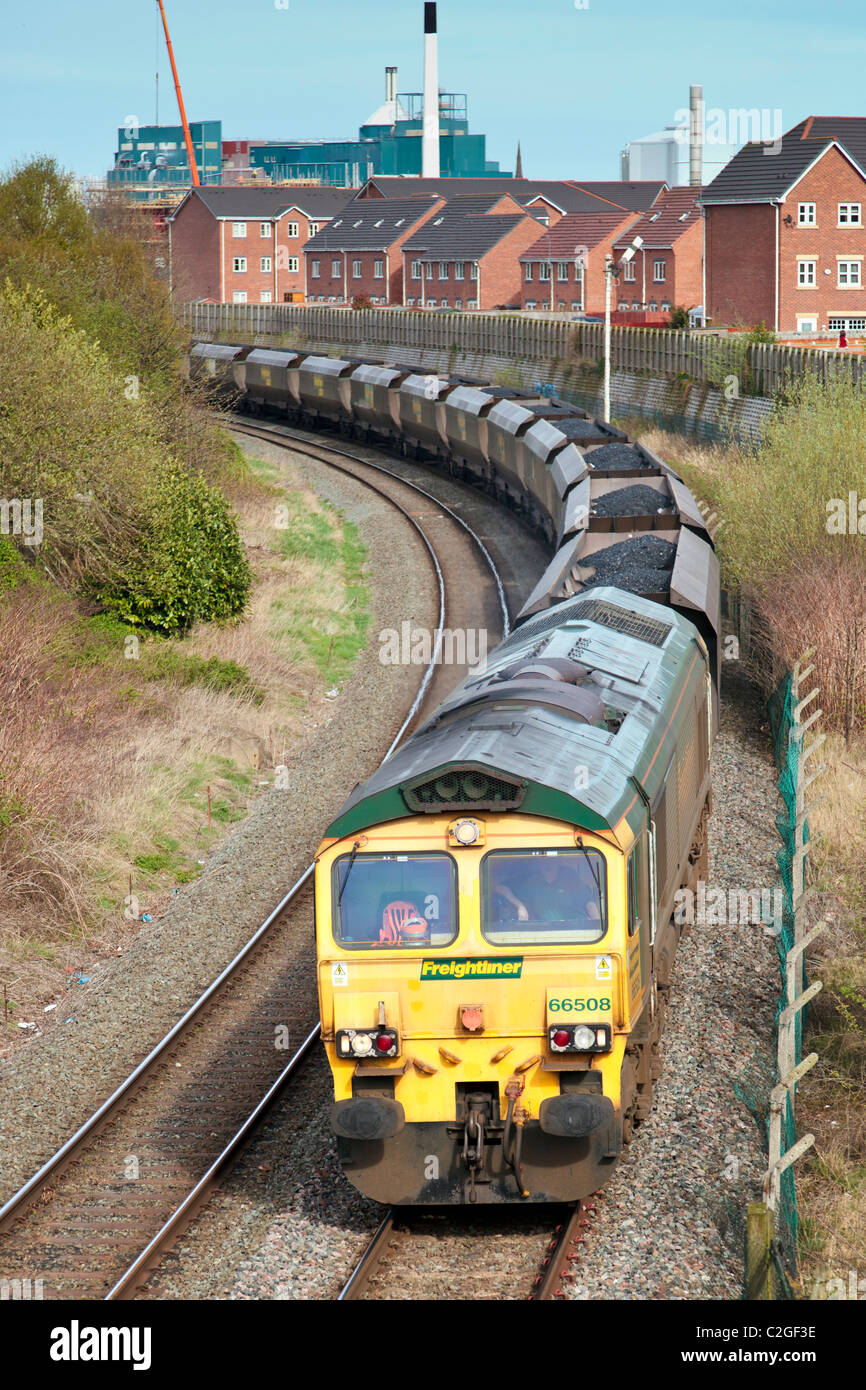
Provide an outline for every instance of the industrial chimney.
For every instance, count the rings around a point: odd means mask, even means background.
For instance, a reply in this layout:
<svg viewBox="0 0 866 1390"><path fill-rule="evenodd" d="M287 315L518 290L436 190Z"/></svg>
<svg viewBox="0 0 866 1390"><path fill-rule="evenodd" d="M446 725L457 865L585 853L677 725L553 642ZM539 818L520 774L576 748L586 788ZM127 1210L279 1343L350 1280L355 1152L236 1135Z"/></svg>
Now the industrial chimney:
<svg viewBox="0 0 866 1390"><path fill-rule="evenodd" d="M422 150L422 177L439 178L440 174L437 27L437 5L426 0L424 7L424 94Z"/></svg>
<svg viewBox="0 0 866 1390"><path fill-rule="evenodd" d="M690 186L702 186L702 152L704 128L704 112L702 94L702 87L698 85L690 85L690 120L689 143L690 156L689 165L689 180Z"/></svg>
<svg viewBox="0 0 866 1390"><path fill-rule="evenodd" d="M386 69L386 102L396 102L397 90L398 70L396 66L388 66Z"/></svg>

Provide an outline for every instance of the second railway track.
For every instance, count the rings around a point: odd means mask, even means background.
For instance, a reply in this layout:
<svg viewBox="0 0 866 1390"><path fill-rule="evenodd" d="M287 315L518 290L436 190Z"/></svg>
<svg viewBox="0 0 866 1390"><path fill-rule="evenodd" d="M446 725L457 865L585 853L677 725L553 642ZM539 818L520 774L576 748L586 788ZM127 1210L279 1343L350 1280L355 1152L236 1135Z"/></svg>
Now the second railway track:
<svg viewBox="0 0 866 1390"><path fill-rule="evenodd" d="M310 868L207 991L68 1142L0 1209L0 1258L4 1279L41 1279L45 1298L128 1298L147 1279L229 1164L265 1108L285 1084L318 1034ZM439 594L439 618L430 665L419 667L419 690L385 757L428 704L436 701L440 679L452 684L463 672L437 661L437 640L446 624L489 630L496 641L509 621L504 591L494 563L483 544L455 514L429 494L361 459L347 463L343 452L305 443L268 428L243 426L240 431L304 453L352 475L402 513L420 535L432 565Z"/></svg>

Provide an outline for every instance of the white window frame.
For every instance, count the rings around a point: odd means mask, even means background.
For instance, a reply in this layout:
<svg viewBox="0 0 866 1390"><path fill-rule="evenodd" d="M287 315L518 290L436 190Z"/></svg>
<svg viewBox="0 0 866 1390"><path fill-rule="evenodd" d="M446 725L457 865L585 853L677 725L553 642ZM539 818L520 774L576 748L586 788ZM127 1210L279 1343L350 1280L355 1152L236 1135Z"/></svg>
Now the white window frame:
<svg viewBox="0 0 866 1390"><path fill-rule="evenodd" d="M561 261L557 263L557 280L560 282L569 282L569 262L565 261Z"/></svg>
<svg viewBox="0 0 866 1390"><path fill-rule="evenodd" d="M341 278L342 272L342 259L332 258L332 267L331 278Z"/></svg>
<svg viewBox="0 0 866 1390"><path fill-rule="evenodd" d="M247 257L243 256L235 256L233 259L233 273L247 273Z"/></svg>
<svg viewBox="0 0 866 1390"><path fill-rule="evenodd" d="M813 202L802 202L798 204L798 213L797 226L816 226L816 204Z"/></svg>
<svg viewBox="0 0 866 1390"><path fill-rule="evenodd" d="M533 262L529 261L525 263L525 282L533 282Z"/></svg>
<svg viewBox="0 0 866 1390"><path fill-rule="evenodd" d="M539 267L539 281L545 282L549 282L551 278L551 262L547 261L542 261L538 263Z"/></svg>
<svg viewBox="0 0 866 1390"><path fill-rule="evenodd" d="M433 279L433 262L426 262L426 277L428 281Z"/></svg>
<svg viewBox="0 0 866 1390"><path fill-rule="evenodd" d="M862 205L858 202L840 202L837 207L838 227L862 227ZM845 214L843 217L843 209Z"/></svg>
<svg viewBox="0 0 866 1390"><path fill-rule="evenodd" d="M636 263L635 258L625 263L624 272L624 281L633 282L636 280Z"/></svg>
<svg viewBox="0 0 866 1390"><path fill-rule="evenodd" d="M422 277L422 262L419 260L413 260L411 263L410 278L420 280Z"/></svg>
<svg viewBox="0 0 866 1390"><path fill-rule="evenodd" d="M817 279L817 260L813 258L798 258L798 287L802 287L815 288Z"/></svg>
<svg viewBox="0 0 866 1390"><path fill-rule="evenodd" d="M309 224L309 236L312 237L318 234L320 225L317 221L311 221Z"/></svg>
<svg viewBox="0 0 866 1390"><path fill-rule="evenodd" d="M477 281L478 279L478 263L474 261L470 263L470 279Z"/></svg>
<svg viewBox="0 0 866 1390"><path fill-rule="evenodd" d="M297 239L299 236L299 223L296 221L291 221L287 223L287 239Z"/></svg>
<svg viewBox="0 0 866 1390"><path fill-rule="evenodd" d="M239 221L232 224L232 236L236 239L245 239L247 235L247 225L246 221Z"/></svg>
<svg viewBox="0 0 866 1390"><path fill-rule="evenodd" d="M363 272L362 260L355 258L352 263L352 278L357 280L362 278Z"/></svg>
<svg viewBox="0 0 866 1390"><path fill-rule="evenodd" d="M311 278L320 278L320 259L311 259Z"/></svg>
<svg viewBox="0 0 866 1390"><path fill-rule="evenodd" d="M666 282L666 260L655 260L653 263L653 283L661 284Z"/></svg>
<svg viewBox="0 0 866 1390"><path fill-rule="evenodd" d="M862 277L861 258L837 257L837 288L862 288ZM851 275L853 271L857 271L855 275ZM845 269L843 279L843 266Z"/></svg>
<svg viewBox="0 0 866 1390"><path fill-rule="evenodd" d="M272 291L268 290L263 290L261 293L260 299L262 303L271 303L273 298Z"/></svg>
<svg viewBox="0 0 866 1390"><path fill-rule="evenodd" d="M464 261L455 261L454 266L454 276L455 280L462 280L465 278L464 269Z"/></svg>
<svg viewBox="0 0 866 1390"><path fill-rule="evenodd" d="M235 290L233 293L233 303L247 303L247 292Z"/></svg>
<svg viewBox="0 0 866 1390"><path fill-rule="evenodd" d="M384 278L384 259L374 259L374 278Z"/></svg>
<svg viewBox="0 0 866 1390"><path fill-rule="evenodd" d="M446 261L440 261L438 264L438 280L448 280L448 267L449 263Z"/></svg>
<svg viewBox="0 0 866 1390"><path fill-rule="evenodd" d="M289 273L299 273L299 257L295 256L289 256L287 263L287 269Z"/></svg>
<svg viewBox="0 0 866 1390"><path fill-rule="evenodd" d="M262 256L260 259L260 268L262 273L272 273L272 256Z"/></svg>
<svg viewBox="0 0 866 1390"><path fill-rule="evenodd" d="M260 222L260 238L271 239L272 235L272 224L269 222Z"/></svg>
<svg viewBox="0 0 866 1390"><path fill-rule="evenodd" d="M527 300L525 306L526 310L531 311L535 310L537 306L537 302L533 299L534 300Z"/></svg>

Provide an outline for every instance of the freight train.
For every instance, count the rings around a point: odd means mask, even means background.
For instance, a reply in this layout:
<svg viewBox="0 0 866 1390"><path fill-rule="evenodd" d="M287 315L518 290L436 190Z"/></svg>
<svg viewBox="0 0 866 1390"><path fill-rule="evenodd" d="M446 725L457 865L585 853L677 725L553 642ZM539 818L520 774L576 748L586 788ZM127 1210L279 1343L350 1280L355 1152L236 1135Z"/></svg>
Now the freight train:
<svg viewBox="0 0 866 1390"><path fill-rule="evenodd" d="M344 1172L360 1192L389 1205L574 1202L604 1186L636 1125L650 1112L678 934L674 896L706 875L711 753L718 717L719 566L695 497L671 468L620 431L561 401L412 369L272 350L197 344L189 368L253 411L274 411L300 426L325 427L439 464L518 511L550 544L553 558L519 613L510 635L348 800L326 832L317 855L315 896L320 1017L335 1096L331 1119Z"/></svg>

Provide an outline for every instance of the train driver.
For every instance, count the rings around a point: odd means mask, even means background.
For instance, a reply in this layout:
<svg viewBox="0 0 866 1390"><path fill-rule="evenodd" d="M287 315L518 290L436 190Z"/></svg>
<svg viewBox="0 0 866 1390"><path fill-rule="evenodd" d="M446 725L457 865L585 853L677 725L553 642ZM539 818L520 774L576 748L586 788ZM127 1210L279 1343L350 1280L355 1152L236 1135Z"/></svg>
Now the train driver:
<svg viewBox="0 0 866 1390"><path fill-rule="evenodd" d="M515 909L518 921L553 922L599 920L599 894L589 866L584 859L577 863L569 863L558 854L515 858L497 874L495 892Z"/></svg>

